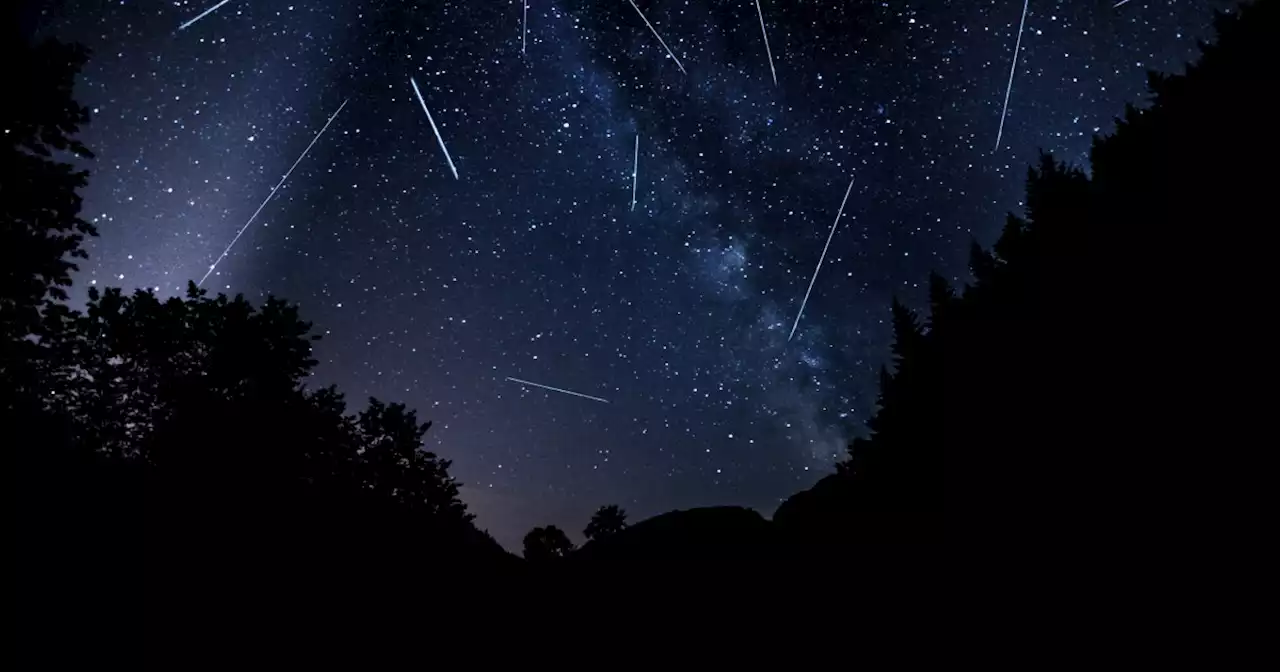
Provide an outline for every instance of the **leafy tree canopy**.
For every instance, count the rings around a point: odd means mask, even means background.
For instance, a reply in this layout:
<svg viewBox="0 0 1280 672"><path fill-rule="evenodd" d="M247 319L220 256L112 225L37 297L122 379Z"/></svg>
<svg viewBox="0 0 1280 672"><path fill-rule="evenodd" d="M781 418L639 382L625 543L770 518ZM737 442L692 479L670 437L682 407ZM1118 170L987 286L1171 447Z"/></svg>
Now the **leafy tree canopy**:
<svg viewBox="0 0 1280 672"><path fill-rule="evenodd" d="M592 516L584 531L584 536L590 541L596 541L610 537L625 529L627 525L626 521L627 515L625 511L617 505L606 505L599 508Z"/></svg>
<svg viewBox="0 0 1280 672"><path fill-rule="evenodd" d="M523 539L523 554L526 559L535 562L544 562L566 557L575 550L574 546L563 531L552 524L545 527L534 527Z"/></svg>

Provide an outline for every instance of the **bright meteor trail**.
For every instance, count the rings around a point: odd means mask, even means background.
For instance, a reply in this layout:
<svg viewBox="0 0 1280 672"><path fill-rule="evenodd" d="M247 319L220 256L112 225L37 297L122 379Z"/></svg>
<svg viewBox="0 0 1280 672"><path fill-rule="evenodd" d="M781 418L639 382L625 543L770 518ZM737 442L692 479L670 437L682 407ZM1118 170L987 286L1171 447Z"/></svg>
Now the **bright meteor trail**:
<svg viewBox="0 0 1280 672"><path fill-rule="evenodd" d="M638 157L639 141L640 137L637 132L635 144L635 157L633 167L633 198L631 206L631 210L634 211L637 201L638 175Z"/></svg>
<svg viewBox="0 0 1280 672"><path fill-rule="evenodd" d="M250 218L239 230L236 235L222 253L209 268L198 284L200 287L214 271L219 263L227 256L236 243L262 210L301 162L349 101L347 98L332 115L306 148L264 200Z"/></svg>
<svg viewBox="0 0 1280 672"><path fill-rule="evenodd" d="M179 31L183 30L207 16L229 2L231 0L220 0L222 1L205 11L194 18L180 25L178 29Z"/></svg>
<svg viewBox="0 0 1280 672"><path fill-rule="evenodd" d="M564 389L523 380L512 377L507 377L506 380L521 384L540 388L565 394L584 398L603 403L609 403L607 400L600 398Z"/></svg>
<svg viewBox="0 0 1280 672"><path fill-rule="evenodd" d="M687 74L681 63L656 30L633 0L628 0L640 15L642 19L667 52L676 63L678 67L683 74Z"/></svg>
<svg viewBox="0 0 1280 672"><path fill-rule="evenodd" d="M1024 6L1017 37L1009 79L995 147L995 151L999 150L1009 102L1014 77L1016 70L1021 40L1025 25L1025 21L1029 4L1029 0L1024 0Z"/></svg>
<svg viewBox="0 0 1280 672"><path fill-rule="evenodd" d="M757 8L765 46L768 57L774 84L777 85L776 71L774 67L774 63L769 44L761 6L759 0L754 0Z"/></svg>
<svg viewBox="0 0 1280 672"><path fill-rule="evenodd" d="M459 179L458 174L439 131L426 105L423 97L415 80L411 76L411 84L435 134L442 150L446 157L449 166L455 179Z"/></svg>
<svg viewBox="0 0 1280 672"><path fill-rule="evenodd" d="M843 212L844 207L851 192L854 181L852 178L828 237L821 256L803 300L792 329L788 338L788 342L791 341L800 320L817 277L822 265Z"/></svg>

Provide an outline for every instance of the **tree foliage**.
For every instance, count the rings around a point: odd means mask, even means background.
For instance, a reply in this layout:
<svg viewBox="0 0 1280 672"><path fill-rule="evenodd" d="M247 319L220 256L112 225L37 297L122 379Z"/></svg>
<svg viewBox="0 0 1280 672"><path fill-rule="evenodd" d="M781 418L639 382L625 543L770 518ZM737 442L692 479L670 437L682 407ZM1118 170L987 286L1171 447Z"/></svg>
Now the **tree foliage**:
<svg viewBox="0 0 1280 672"><path fill-rule="evenodd" d="M94 226L80 216L81 198L76 191L85 185L88 173L77 162L93 155L75 136L88 118L88 110L75 102L70 94L76 77L89 55L85 48L52 40L31 44L23 39L6 38L0 48L5 63L10 64L7 83L10 94L0 110L0 256L0 400L0 425L6 425L19 417L31 417L38 406L41 362L48 356L40 341L44 338L42 311L66 298L76 258L84 258L83 238L97 234Z"/></svg>
<svg viewBox="0 0 1280 672"><path fill-rule="evenodd" d="M263 481L290 479L376 496L432 519L470 521L448 468L450 463L421 448L430 423L419 423L413 410L371 398L367 408L349 417L343 396L333 388L310 390L304 385L315 363L309 324L300 319L296 306L270 297L258 308L241 297L211 296L191 284L185 298L160 299L146 290L127 295L117 289L90 290L86 312L57 311L62 325L52 343L61 365L46 374L55 383L45 400L49 406L72 420L78 448L109 458L138 460L161 471Z"/></svg>
<svg viewBox="0 0 1280 672"><path fill-rule="evenodd" d="M584 535L588 541L596 541L608 538L625 529L627 525L626 521L627 515L625 511L617 505L606 505L599 508L592 516L584 530Z"/></svg>
<svg viewBox="0 0 1280 672"><path fill-rule="evenodd" d="M4 177L0 184L0 305L6 335L12 336L15 328L34 326L36 310L49 298L65 299L75 265L72 259L86 257L81 245L85 236L97 235L94 226L80 217L81 199L76 190L86 185L88 172L70 162L76 158L92 158L92 154L75 136L89 118L88 109L75 103L70 94L76 77L89 56L83 46L49 40L33 45L19 39L4 46L6 62L22 66L11 68L11 91L21 91L24 95L12 95L0 111L0 172Z"/></svg>
<svg viewBox="0 0 1280 672"><path fill-rule="evenodd" d="M75 78L88 55L82 47L50 41L32 45L20 40L5 43L6 54L24 66L15 70L17 96L0 110L1 143L0 218L0 311L4 340L3 372L12 411L19 392L42 412L67 424L66 438L77 451L110 459L135 460L161 472L252 474L259 479L299 479L373 494L429 516L469 520L445 461L421 449L427 427L402 405L371 400L368 409L347 417L343 398L335 389L307 390L304 385L313 368L311 325L300 319L296 306L271 297L257 308L242 297L212 296L190 284L186 296L162 300L147 291L89 290L85 311L74 311L62 303L75 266L70 259L86 257L81 243L95 228L79 217L80 197L88 173L60 159L92 156L74 136L89 115L71 96Z"/></svg>
<svg viewBox="0 0 1280 672"><path fill-rule="evenodd" d="M566 557L576 549L565 533L553 524L545 527L535 527L523 538L523 555L525 559L534 562L545 562Z"/></svg>
<svg viewBox="0 0 1280 672"><path fill-rule="evenodd" d="M15 40L5 44L6 52L24 66L15 70L19 95L0 110L2 179L0 183L0 310L5 432L46 462L55 455L138 465L152 482L233 492L282 492L304 483L335 496L385 502L434 525L468 529L471 521L446 461L421 447L428 425L403 405L374 401L354 416L347 414L344 397L333 388L310 390L305 385L313 369L311 325L301 319L296 306L272 297L257 307L242 297L212 296L191 284L185 296L163 300L150 292L90 288L84 311L72 310L64 301L76 258L83 258L82 237L96 233L79 215L81 189L88 175L63 159L92 156L75 137L88 112L71 98L73 83L88 54L83 48L50 41L34 45Z"/></svg>
<svg viewBox="0 0 1280 672"><path fill-rule="evenodd" d="M395 581L399 591L420 581L412 572L359 571L390 556L418 567L480 568L508 557L492 538L476 529L446 461L422 446L429 426L403 405L370 399L366 408L352 413L336 388L311 388L314 336L295 305L272 297L257 305L240 296L211 295L191 284L184 296L161 298L151 292L89 288L83 309L74 309L66 291L92 226L78 216L86 173L74 163L91 155L74 137L88 114L72 97L73 82L87 54L77 46L7 40L1 45L13 71L12 101L0 111L0 256L0 434L19 482L12 499L18 511L22 574L73 597L28 596L25 602L93 599L112 604L134 599L110 592L116 580L138 592L138 581L212 592L193 602L251 594L287 583L323 592L334 577L357 574L364 590ZM92 558L94 573L53 570L69 558ZM252 550L258 561L247 567L233 560ZM92 579L112 575L112 584Z"/></svg>

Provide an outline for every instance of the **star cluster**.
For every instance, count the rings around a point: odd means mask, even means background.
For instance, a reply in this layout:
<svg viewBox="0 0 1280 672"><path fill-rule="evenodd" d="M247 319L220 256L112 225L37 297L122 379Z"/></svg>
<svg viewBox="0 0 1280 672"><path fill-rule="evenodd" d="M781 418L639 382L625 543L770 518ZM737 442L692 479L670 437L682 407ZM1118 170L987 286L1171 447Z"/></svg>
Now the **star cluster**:
<svg viewBox="0 0 1280 672"><path fill-rule="evenodd" d="M1023 4L1012 0L760 2L779 82L773 83L754 1L636 0L686 71L682 72L628 2L529 1L525 41L522 0L410 2L401 0L234 0L178 31L215 1L117 2L51 8L36 17L42 33L84 43L95 51L77 93L94 117L82 138L96 153L85 212L101 229L78 283L148 287L168 296L204 275L339 106L344 109L207 279L207 289L297 300L322 335L316 384L338 383L357 406L368 395L407 403L433 424L428 447L453 461L469 506L508 549L535 523L579 530L597 505L617 502L637 517L704 504L747 504L765 512L824 473L873 410L877 369L886 361L890 298L918 305L929 269L961 282L970 241L991 242L1007 211L1019 209L1025 170L1040 148L1083 164L1093 135L1107 130L1125 102L1143 99L1146 69L1180 70L1226 1L1031 0L1000 147L994 148ZM854 187L793 339L787 339L849 180ZM607 403L511 382L509 376L571 390ZM440 132L438 141L409 82L413 77Z"/></svg>

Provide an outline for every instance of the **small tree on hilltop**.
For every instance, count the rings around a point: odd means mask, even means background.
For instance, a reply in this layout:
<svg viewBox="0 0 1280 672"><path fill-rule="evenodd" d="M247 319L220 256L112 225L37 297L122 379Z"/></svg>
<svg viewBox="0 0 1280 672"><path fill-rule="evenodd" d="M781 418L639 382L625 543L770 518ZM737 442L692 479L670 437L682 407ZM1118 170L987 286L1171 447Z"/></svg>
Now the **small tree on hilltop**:
<svg viewBox="0 0 1280 672"><path fill-rule="evenodd" d="M523 554L525 559L536 562L543 562L565 557L574 551L574 546L563 531L551 524L545 527L534 527L523 539L524 549Z"/></svg>
<svg viewBox="0 0 1280 672"><path fill-rule="evenodd" d="M617 505L607 505L599 508L594 514L584 530L584 536L590 541L598 541L614 535L626 528L626 512Z"/></svg>

